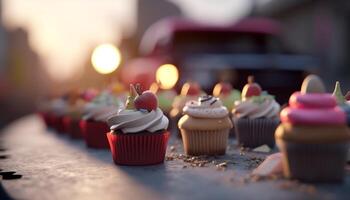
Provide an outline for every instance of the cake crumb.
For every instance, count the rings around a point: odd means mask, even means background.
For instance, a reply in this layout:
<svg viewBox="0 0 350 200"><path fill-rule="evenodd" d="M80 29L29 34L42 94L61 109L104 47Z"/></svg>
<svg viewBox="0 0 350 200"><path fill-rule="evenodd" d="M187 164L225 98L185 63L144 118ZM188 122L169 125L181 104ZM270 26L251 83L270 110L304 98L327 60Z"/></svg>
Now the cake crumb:
<svg viewBox="0 0 350 200"><path fill-rule="evenodd" d="M176 150L175 146L171 145L173 146L170 146L170 151L172 152L176 151Z"/></svg>
<svg viewBox="0 0 350 200"><path fill-rule="evenodd" d="M253 149L252 151L255 152L264 153L268 153L272 150L271 149L268 145L264 144L266 145L262 145Z"/></svg>

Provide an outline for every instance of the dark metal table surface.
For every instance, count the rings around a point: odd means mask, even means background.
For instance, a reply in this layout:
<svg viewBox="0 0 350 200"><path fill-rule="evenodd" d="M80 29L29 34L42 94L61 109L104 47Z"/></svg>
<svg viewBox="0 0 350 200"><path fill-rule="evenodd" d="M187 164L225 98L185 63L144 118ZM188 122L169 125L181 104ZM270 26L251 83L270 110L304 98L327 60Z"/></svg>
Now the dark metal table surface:
<svg viewBox="0 0 350 200"><path fill-rule="evenodd" d="M333 184L306 184L279 178L259 179L249 176L250 172L269 154L243 151L236 147L234 139L230 138L227 155L218 157L207 157L193 158L182 155L182 141L173 134L168 146L167 159L164 164L160 165L144 167L118 166L113 164L110 152L106 150L87 149L83 140L73 140L65 135L60 135L46 129L44 125L38 117L33 115L22 118L11 124L2 132L0 140L1 149L0 154L0 166L2 178L1 184L7 194L16 199L144 199L260 199L350 199L350 174L347 170L347 177L343 183ZM13 170L18 177L7 177L3 175Z"/></svg>

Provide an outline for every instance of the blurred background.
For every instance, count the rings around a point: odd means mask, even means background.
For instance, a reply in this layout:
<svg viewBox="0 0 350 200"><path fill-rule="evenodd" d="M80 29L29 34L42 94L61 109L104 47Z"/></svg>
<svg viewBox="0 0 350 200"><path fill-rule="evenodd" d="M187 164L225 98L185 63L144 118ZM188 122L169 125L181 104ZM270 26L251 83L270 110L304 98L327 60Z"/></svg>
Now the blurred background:
<svg viewBox="0 0 350 200"><path fill-rule="evenodd" d="M169 63L179 71L178 82L175 74L164 73L160 75L167 81L175 80L175 84L163 82L165 89L173 87L179 92L183 83L190 80L198 82L207 93L211 93L213 86L220 81L230 82L234 88L242 89L248 75L253 74L264 89L277 96L277 100L284 104L292 92L299 89L302 79L309 73L318 73L325 81L330 92L336 80L342 81L343 92L349 91L350 55L350 2L345 0L192 0L45 0L0 0L0 127L21 116L35 111L38 103L44 99L56 97L76 88L92 88L101 89L116 81L125 85L140 81L146 90L153 82L160 81L156 74L159 67Z"/></svg>

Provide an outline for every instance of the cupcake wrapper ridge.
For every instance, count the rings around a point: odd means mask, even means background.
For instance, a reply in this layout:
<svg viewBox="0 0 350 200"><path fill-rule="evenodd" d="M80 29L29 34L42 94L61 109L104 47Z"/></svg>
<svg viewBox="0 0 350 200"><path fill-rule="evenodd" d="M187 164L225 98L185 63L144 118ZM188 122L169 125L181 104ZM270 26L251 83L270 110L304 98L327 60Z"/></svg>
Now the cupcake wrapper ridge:
<svg viewBox="0 0 350 200"><path fill-rule="evenodd" d="M221 155L225 154L228 140L229 133L229 129L215 130L205 130L207 131L199 130L189 130L181 129L181 133L184 147L184 150L187 155Z"/></svg>
<svg viewBox="0 0 350 200"><path fill-rule="evenodd" d="M162 133L146 133L124 134L108 132L107 135L114 163L120 165L151 165L163 163L164 161L167 145L170 133L166 131Z"/></svg>
<svg viewBox="0 0 350 200"><path fill-rule="evenodd" d="M52 126L53 129L58 133L63 134L65 131L63 120L63 116L59 116L55 115L51 114L53 115L50 115Z"/></svg>
<svg viewBox="0 0 350 200"><path fill-rule="evenodd" d="M283 154L283 167L284 175L288 178L296 179L307 182L333 182L342 181L344 177L345 173L345 169L347 154L348 149L349 145L345 143L341 144L299 144L277 140L277 144L279 148Z"/></svg>
<svg viewBox="0 0 350 200"><path fill-rule="evenodd" d="M67 116L63 118L64 130L65 132L69 134L71 138L75 139L79 139L83 137L83 135L80 126L79 127L80 120L72 119L71 117Z"/></svg>
<svg viewBox="0 0 350 200"><path fill-rule="evenodd" d="M275 131L279 123L279 120L275 119L265 119L263 118L259 119L239 118L235 118L234 116L233 120L235 129L236 137L238 141L239 145L243 146L244 147L254 148L265 144L271 147L275 147Z"/></svg>
<svg viewBox="0 0 350 200"><path fill-rule="evenodd" d="M104 149L108 149L109 147L109 143L106 134L110 129L106 122L89 121L81 120L79 125L80 125L81 130L86 143L87 147L93 148Z"/></svg>

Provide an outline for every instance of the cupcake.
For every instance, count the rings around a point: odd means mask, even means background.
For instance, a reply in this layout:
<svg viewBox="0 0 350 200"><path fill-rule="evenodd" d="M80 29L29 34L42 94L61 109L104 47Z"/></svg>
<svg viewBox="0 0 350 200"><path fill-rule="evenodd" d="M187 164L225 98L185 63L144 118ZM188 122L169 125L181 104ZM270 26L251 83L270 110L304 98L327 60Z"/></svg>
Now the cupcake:
<svg viewBox="0 0 350 200"><path fill-rule="evenodd" d="M51 109L50 105L51 105L49 100L45 100L45 101L40 102L37 109L37 114L42 120L47 128L52 128L52 125L50 115L50 107Z"/></svg>
<svg viewBox="0 0 350 200"><path fill-rule="evenodd" d="M350 124L350 102L346 100L346 99L343 95L340 85L340 84L337 80L335 87L333 94L333 95L336 99L338 106L344 111L346 115L346 120L349 127Z"/></svg>
<svg viewBox="0 0 350 200"><path fill-rule="evenodd" d="M335 87L333 94L333 95L336 99L339 107L344 111L346 115L346 119L348 127L350 126L350 92L349 90L345 96L344 97L340 86L340 84L337 80ZM350 148L349 150L347 160L349 163L350 161Z"/></svg>
<svg viewBox="0 0 350 200"><path fill-rule="evenodd" d="M109 144L107 139L106 134L109 130L109 126L107 124L107 119L112 116L117 114L119 109L121 106L119 100L113 95L109 91L105 91L93 99L90 103L86 104L83 113L83 117L80 123L80 127L85 140L88 147L95 148L109 148Z"/></svg>
<svg viewBox="0 0 350 200"><path fill-rule="evenodd" d="M179 119L181 117L183 108L188 101L197 100L199 96L200 96L202 92L200 87L198 83L194 82L187 82L182 87L180 95L176 96L173 102L171 111L170 112L170 117L175 119Z"/></svg>
<svg viewBox="0 0 350 200"><path fill-rule="evenodd" d="M168 119L158 107L158 101L156 96L150 91L141 92L138 85L136 85L136 89L132 84L130 87L130 96L128 97L125 109L121 109L117 114L110 117L107 121L111 131L107 135L114 162L121 165L149 165L162 163L164 160L168 140L170 133L166 131L169 122Z"/></svg>
<svg viewBox="0 0 350 200"><path fill-rule="evenodd" d="M218 97L223 103L223 104L228 110L232 110L235 101L240 100L241 96L241 94L239 90L233 89L230 83L225 82L221 82L216 84L213 90L213 95L214 97Z"/></svg>
<svg viewBox="0 0 350 200"><path fill-rule="evenodd" d="M171 125L170 130L171 130L176 133L179 138L181 135L180 130L179 130L177 125L179 120L183 114L182 111L187 102L198 99L202 92L199 84L195 82L186 82L182 87L180 94L174 98L172 105L172 108L169 113L171 121L170 124Z"/></svg>
<svg viewBox="0 0 350 200"><path fill-rule="evenodd" d="M325 93L325 88L321 80L316 75L310 75L304 81L300 92L295 92L290 98L288 107L282 110L280 115L282 123L276 130L276 141L279 148L283 155L283 170L286 177L303 181L313 182L318 181L340 181L344 178L347 152L350 138L350 133L346 125L346 117L344 112L337 105L336 99L330 94Z"/></svg>
<svg viewBox="0 0 350 200"><path fill-rule="evenodd" d="M254 81L251 75L248 79L248 84L245 85L242 92L242 100L234 103L235 107L232 111L233 120L237 139L239 145L245 147L254 148L265 144L271 147L275 146L275 140L274 138L275 130L279 123L279 119L278 115L280 110L280 106L275 100L273 96L261 91L261 87L256 83Z"/></svg>
<svg viewBox="0 0 350 200"><path fill-rule="evenodd" d="M69 103L67 109L67 113L65 117L63 119L64 126L65 128L65 132L69 134L71 138L76 139L84 138L79 124L81 119L83 115L83 110L85 106L86 102L85 100L80 97L82 96L76 97L75 96L75 95L69 97Z"/></svg>
<svg viewBox="0 0 350 200"><path fill-rule="evenodd" d="M58 98L56 99L55 99L50 103L50 107L49 120L53 129L58 133L63 133L64 131L64 126L63 119L67 111L67 103L65 99L63 98Z"/></svg>
<svg viewBox="0 0 350 200"><path fill-rule="evenodd" d="M349 105L350 105L350 91L348 91L345 96L346 103ZM347 109L345 111L347 114L348 127L350 126L350 122L349 117L350 110L348 106ZM350 164L350 150L349 148L347 162L349 162Z"/></svg>
<svg viewBox="0 0 350 200"><path fill-rule="evenodd" d="M344 97L346 101L350 101L350 91L348 91Z"/></svg>
<svg viewBox="0 0 350 200"><path fill-rule="evenodd" d="M203 96L198 98L198 101L189 101L183 109L184 116L178 121L178 126L181 131L182 138L184 147L184 150L187 155L220 155L225 154L230 129L232 128L232 123L228 115L229 114L227 108L223 106L222 102L218 98L211 96Z"/></svg>

